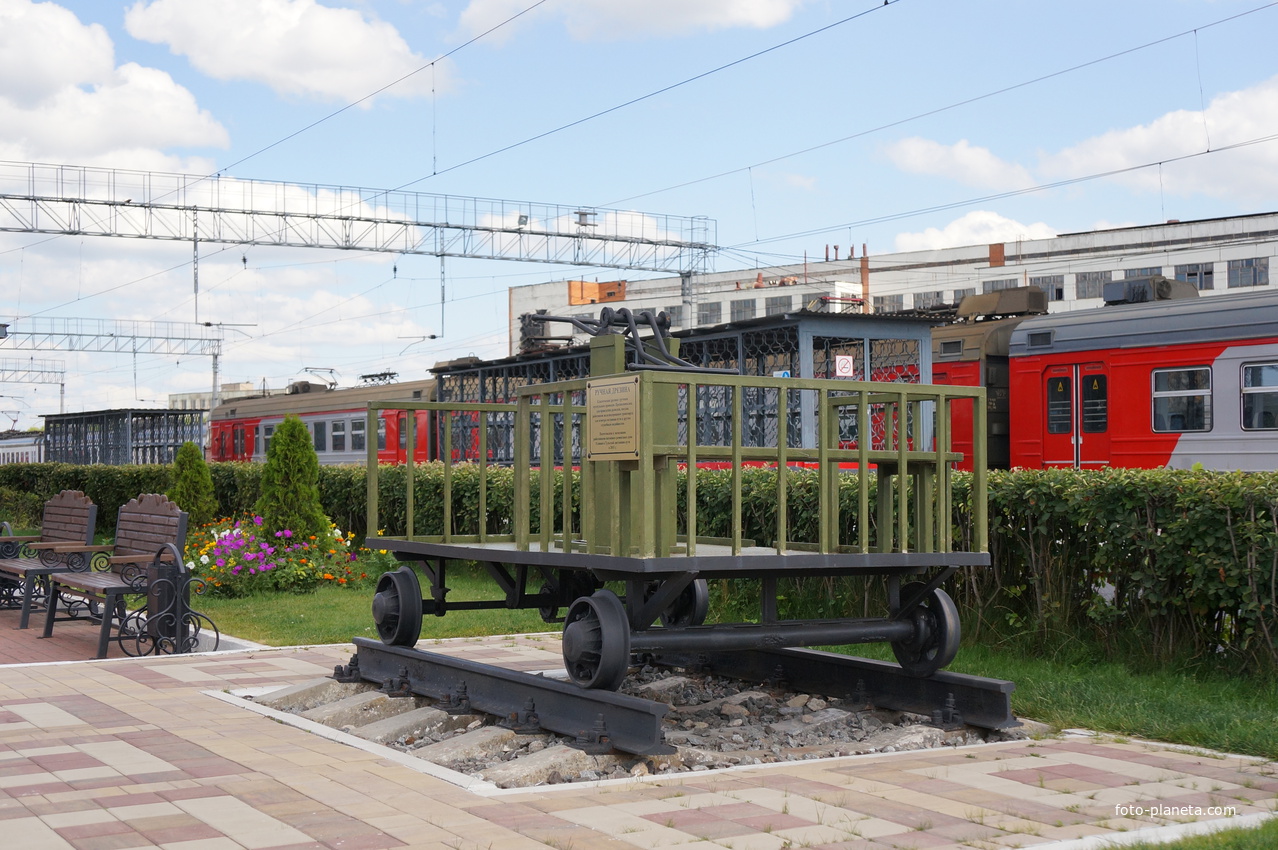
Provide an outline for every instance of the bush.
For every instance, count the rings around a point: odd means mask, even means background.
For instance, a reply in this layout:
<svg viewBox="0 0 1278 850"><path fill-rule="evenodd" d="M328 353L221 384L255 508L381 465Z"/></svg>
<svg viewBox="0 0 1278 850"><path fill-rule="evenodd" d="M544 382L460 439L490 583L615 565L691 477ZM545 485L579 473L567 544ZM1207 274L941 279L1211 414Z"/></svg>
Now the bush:
<svg viewBox="0 0 1278 850"><path fill-rule="evenodd" d="M266 529L272 533L285 530L304 539L317 539L328 534L329 522L320 504L318 486L319 464L310 436L303 422L296 415L289 415L275 431L270 442L261 478L261 495L255 506L255 513L261 517Z"/></svg>
<svg viewBox="0 0 1278 850"><path fill-rule="evenodd" d="M15 534L19 529L36 529L40 527L43 515L43 500L35 494L18 490L14 488L0 486L0 521L8 522Z"/></svg>
<svg viewBox="0 0 1278 850"><path fill-rule="evenodd" d="M173 483L166 495L183 510L187 512L190 525L203 525L211 522L216 515L218 506L214 494L212 477L201 450L194 442L186 441L178 450L173 467Z"/></svg>

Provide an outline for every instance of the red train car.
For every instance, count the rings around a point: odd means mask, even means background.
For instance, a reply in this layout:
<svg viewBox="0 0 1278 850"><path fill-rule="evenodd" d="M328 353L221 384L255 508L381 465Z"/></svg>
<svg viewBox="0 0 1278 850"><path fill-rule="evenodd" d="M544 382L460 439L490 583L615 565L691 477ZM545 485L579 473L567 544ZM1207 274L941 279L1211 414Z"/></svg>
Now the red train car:
<svg viewBox="0 0 1278 850"><path fill-rule="evenodd" d="M432 400L436 381L422 380L383 385L332 390L321 384L298 382L291 385L288 392L262 397L234 399L220 405L211 413L210 434L210 458L215 461L264 461L271 434L287 414L296 414L302 419L311 435L321 464L366 463L368 440L376 440L378 458L381 463L404 463L407 457L406 410L385 410L380 413L376 434L367 434L367 402L393 400ZM423 462L435 457L432 422L429 412L417 411L414 461Z"/></svg>
<svg viewBox="0 0 1278 850"><path fill-rule="evenodd" d="M932 380L934 384L956 386L984 386L987 390L987 463L991 468L1007 468L1010 462L1010 438L1009 343L1013 330L1028 318L1048 312L1046 294L1038 288L1018 288L965 298L958 308L958 322L935 328L932 333ZM960 469L971 470L973 417L972 401L961 401L953 404L951 410L951 447L965 456Z"/></svg>
<svg viewBox="0 0 1278 850"><path fill-rule="evenodd" d="M1011 465L1030 468L1069 467L1207 468L1229 470L1271 470L1278 466L1278 292L1258 291L1209 297L1121 304L1036 318L1021 322L1010 339ZM1124 294L1106 290L1106 302L1121 301ZM1113 285L1135 287L1139 296L1140 282L1122 281Z"/></svg>

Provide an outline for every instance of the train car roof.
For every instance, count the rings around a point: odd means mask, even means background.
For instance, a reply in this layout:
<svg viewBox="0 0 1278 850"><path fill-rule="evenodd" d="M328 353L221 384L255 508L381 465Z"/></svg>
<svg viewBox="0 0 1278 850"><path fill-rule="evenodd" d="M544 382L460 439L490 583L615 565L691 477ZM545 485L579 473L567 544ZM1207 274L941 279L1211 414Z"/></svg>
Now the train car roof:
<svg viewBox="0 0 1278 850"><path fill-rule="evenodd" d="M1027 319L1013 331L1008 351L1012 357L1049 353L1121 348L1137 348L1164 345L1278 337L1278 291L1265 290L1251 292L1133 304L1116 305L1081 311L1070 311Z"/></svg>
<svg viewBox="0 0 1278 850"><path fill-rule="evenodd" d="M261 397L232 399L219 405L211 414L211 420L217 421L235 418L271 416L289 413L312 413L329 411L362 409L368 401L400 400L419 401L427 398L436 382L431 379L390 384L338 389L324 389L294 393L281 393Z"/></svg>

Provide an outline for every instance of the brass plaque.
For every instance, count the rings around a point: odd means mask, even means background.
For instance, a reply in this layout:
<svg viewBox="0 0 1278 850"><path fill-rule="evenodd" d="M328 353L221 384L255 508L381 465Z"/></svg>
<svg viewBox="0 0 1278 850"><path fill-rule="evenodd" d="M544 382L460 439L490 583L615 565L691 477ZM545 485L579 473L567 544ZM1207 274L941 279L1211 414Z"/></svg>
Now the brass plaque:
<svg viewBox="0 0 1278 850"><path fill-rule="evenodd" d="M587 459L592 460L635 460L639 455L639 375L623 375L587 381L587 406L588 424Z"/></svg>

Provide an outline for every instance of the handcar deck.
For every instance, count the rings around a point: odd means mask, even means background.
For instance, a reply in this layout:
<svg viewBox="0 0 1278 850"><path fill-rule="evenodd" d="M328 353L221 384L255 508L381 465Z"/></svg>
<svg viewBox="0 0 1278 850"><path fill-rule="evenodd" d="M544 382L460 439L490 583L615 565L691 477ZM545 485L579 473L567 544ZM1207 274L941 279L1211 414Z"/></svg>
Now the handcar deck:
<svg viewBox="0 0 1278 850"><path fill-rule="evenodd" d="M585 546L568 550L557 544L543 550L539 542L532 541L526 550L519 549L514 542L452 543L381 539L378 543L401 560L442 560L469 561L587 571L604 580L623 580L639 577L656 577L693 572L704 578L756 578L781 574L792 576L819 575L904 575L917 574L934 567L989 566L990 554L981 552L848 552L827 553L759 546L743 547L734 555L730 545L697 543L695 555L679 554L663 557L642 558L583 551Z"/></svg>

